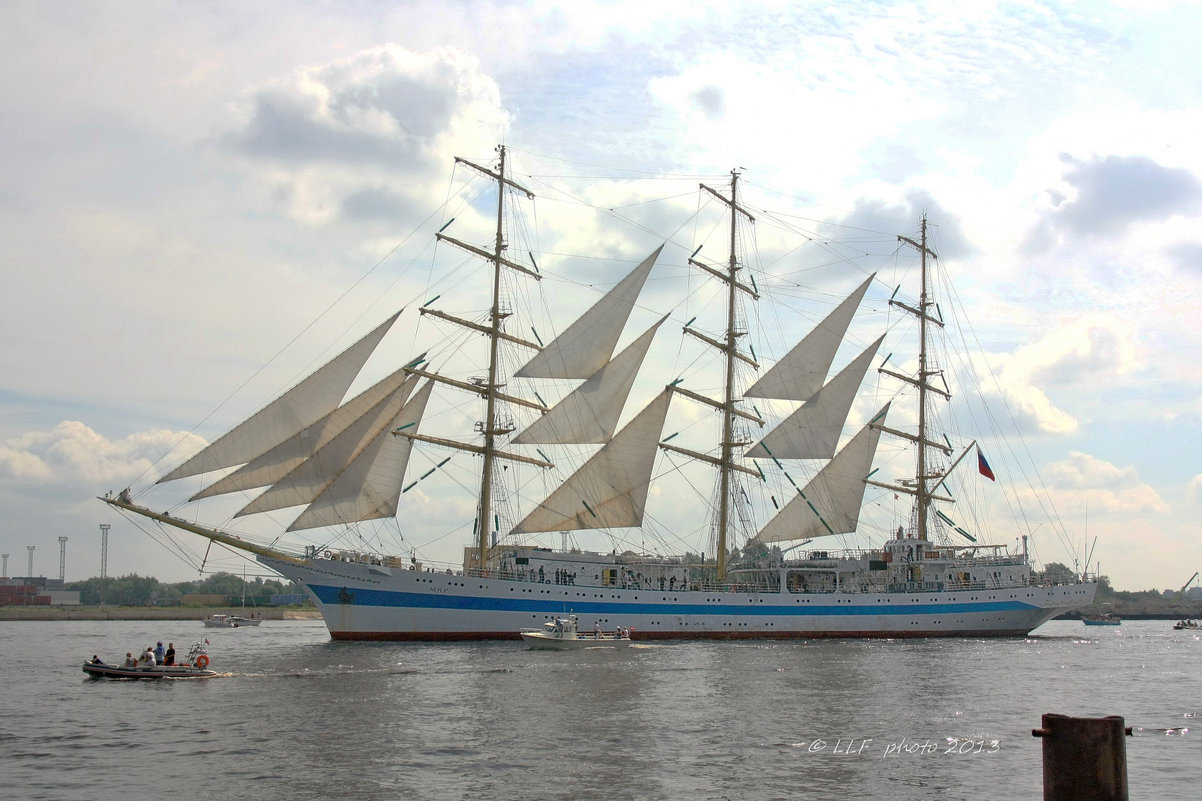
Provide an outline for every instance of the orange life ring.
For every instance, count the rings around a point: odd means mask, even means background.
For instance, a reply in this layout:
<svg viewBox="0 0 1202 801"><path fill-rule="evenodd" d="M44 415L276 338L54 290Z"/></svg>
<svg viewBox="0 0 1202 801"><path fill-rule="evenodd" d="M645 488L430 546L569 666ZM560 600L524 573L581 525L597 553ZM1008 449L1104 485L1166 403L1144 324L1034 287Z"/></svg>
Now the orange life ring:
<svg viewBox="0 0 1202 801"><path fill-rule="evenodd" d="M210 661L208 655L202 654L196 658L195 663L197 667L203 669L208 666Z"/></svg>

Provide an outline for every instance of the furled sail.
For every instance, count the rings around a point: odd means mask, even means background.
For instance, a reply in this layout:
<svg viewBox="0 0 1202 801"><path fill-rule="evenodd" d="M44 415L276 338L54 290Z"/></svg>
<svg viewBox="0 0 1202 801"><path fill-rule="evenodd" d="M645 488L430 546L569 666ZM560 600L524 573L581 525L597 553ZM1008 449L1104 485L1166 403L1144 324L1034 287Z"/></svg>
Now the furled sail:
<svg viewBox="0 0 1202 801"><path fill-rule="evenodd" d="M159 483L235 466L248 462L315 423L336 408L364 364L401 312L397 312L363 338L262 409L160 479Z"/></svg>
<svg viewBox="0 0 1202 801"><path fill-rule="evenodd" d="M663 244L586 312L514 374L518 377L532 378L589 379L609 361L645 281L662 249Z"/></svg>
<svg viewBox="0 0 1202 801"><path fill-rule="evenodd" d="M842 302L816 327L779 361L767 371L744 393L745 397L767 398L784 400L805 401L821 388L829 372L837 351L844 338L853 316L875 275L873 274Z"/></svg>
<svg viewBox="0 0 1202 801"><path fill-rule="evenodd" d="M840 435L865 374L884 337L882 336L807 401L747 452L746 456L755 458L800 459L829 459L834 457Z"/></svg>
<svg viewBox="0 0 1202 801"><path fill-rule="evenodd" d="M596 373L512 440L513 444L591 444L607 442L613 437L620 415L638 372L657 330L668 317L665 316Z"/></svg>
<svg viewBox="0 0 1202 801"><path fill-rule="evenodd" d="M411 376L402 385L376 404L305 461L235 514L241 516L310 503L376 439L389 436L391 422L405 404L417 376Z"/></svg>
<svg viewBox="0 0 1202 801"><path fill-rule="evenodd" d="M434 382L427 382L404 407L369 444L306 509L287 530L292 531L396 516L407 466L412 450L413 441L407 438L391 436L391 431L403 426L417 425L421 419Z"/></svg>
<svg viewBox="0 0 1202 801"><path fill-rule="evenodd" d="M883 422L889 408L888 404L826 465L754 538L757 542L768 543L807 539L856 531L866 485L865 480L870 471L880 434L879 424Z"/></svg>
<svg viewBox="0 0 1202 801"><path fill-rule="evenodd" d="M671 397L671 392L664 391L513 529L512 533L539 532L638 526L642 524L652 469Z"/></svg>
<svg viewBox="0 0 1202 801"><path fill-rule="evenodd" d="M284 477L363 415L406 382L407 373L401 368L310 426L191 497L193 500L270 485ZM408 386L410 392L414 382L409 382Z"/></svg>

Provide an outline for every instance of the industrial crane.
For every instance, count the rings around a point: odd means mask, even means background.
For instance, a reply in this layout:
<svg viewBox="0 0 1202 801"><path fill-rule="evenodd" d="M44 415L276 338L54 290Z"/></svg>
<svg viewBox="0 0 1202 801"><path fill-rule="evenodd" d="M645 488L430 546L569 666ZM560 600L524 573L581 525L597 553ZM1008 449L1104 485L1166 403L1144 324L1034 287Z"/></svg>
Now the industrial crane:
<svg viewBox="0 0 1202 801"><path fill-rule="evenodd" d="M1176 595L1176 599L1182 597L1186 591L1190 586L1199 576L1201 572L1195 572L1191 578L1183 585Z"/></svg>

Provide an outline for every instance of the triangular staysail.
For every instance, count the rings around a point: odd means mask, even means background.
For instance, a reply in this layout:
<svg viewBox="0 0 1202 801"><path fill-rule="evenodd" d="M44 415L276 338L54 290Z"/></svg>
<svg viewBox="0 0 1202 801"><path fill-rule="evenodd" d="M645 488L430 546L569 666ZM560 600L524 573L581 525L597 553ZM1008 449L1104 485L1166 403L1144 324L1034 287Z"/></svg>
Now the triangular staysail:
<svg viewBox="0 0 1202 801"><path fill-rule="evenodd" d="M192 496L189 501L271 485L280 480L398 388L406 381L407 373L403 369L395 372L327 415L320 420L224 477L214 484ZM413 382L408 385L411 391Z"/></svg>
<svg viewBox="0 0 1202 801"><path fill-rule="evenodd" d="M404 437L394 437L391 432L400 427L420 424L434 382L428 382L384 428L384 433L376 437L287 529L291 531L392 517L396 515L407 466L412 450L413 441Z"/></svg>
<svg viewBox="0 0 1202 801"><path fill-rule="evenodd" d="M593 444L606 442L613 437L617 423L640 367L658 329L667 318L665 316L590 378L512 440L512 444Z"/></svg>
<svg viewBox="0 0 1202 801"><path fill-rule="evenodd" d="M650 480L659 441L672 394L665 390L513 529L512 533L560 531L638 526L642 523Z"/></svg>
<svg viewBox="0 0 1202 801"><path fill-rule="evenodd" d="M785 542L855 532L866 487L865 479L870 471L880 435L879 425L884 419L889 409L887 405L789 502L753 539L762 543Z"/></svg>
<svg viewBox="0 0 1202 801"><path fill-rule="evenodd" d="M403 407L417 378L412 376L406 382L380 401L313 455L236 513L236 517L311 503L377 438L389 436L391 422Z"/></svg>
<svg viewBox="0 0 1202 801"><path fill-rule="evenodd" d="M865 374L884 337L882 336L821 389L747 452L745 456L755 458L800 459L829 459L834 457L840 435Z"/></svg>
<svg viewBox="0 0 1202 801"><path fill-rule="evenodd" d="M160 483L236 466L252 460L320 420L336 408L364 364L401 312L397 312L367 335L262 409L160 479Z"/></svg>
<svg viewBox="0 0 1202 801"><path fill-rule="evenodd" d="M875 275L866 280L778 362L766 372L744 393L744 397L766 398L783 400L806 401L822 387L852 318Z"/></svg>
<svg viewBox="0 0 1202 801"><path fill-rule="evenodd" d="M514 374L516 377L533 378L586 379L592 376L608 362L648 275L664 247L662 244L593 306Z"/></svg>

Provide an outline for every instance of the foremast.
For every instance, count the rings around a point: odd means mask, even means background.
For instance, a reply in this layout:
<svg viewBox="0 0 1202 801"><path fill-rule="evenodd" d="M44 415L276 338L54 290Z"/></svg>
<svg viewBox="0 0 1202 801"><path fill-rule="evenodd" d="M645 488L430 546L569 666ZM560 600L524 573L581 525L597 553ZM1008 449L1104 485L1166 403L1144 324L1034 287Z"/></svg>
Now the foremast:
<svg viewBox="0 0 1202 801"><path fill-rule="evenodd" d="M410 368L409 372L425 376L435 381L476 393L485 401L485 419L476 425L484 444L478 445L398 431L396 435L476 453L482 457L482 462L476 524L477 567L487 569L492 535L500 526L492 511L496 465L502 459L522 462L546 468L553 466L548 462L504 451L498 447L498 440L514 430L513 423L499 419L498 403L513 403L546 412L546 407L538 403L503 393L499 362L499 347L502 340L535 350L541 350L540 345L506 333L502 325L511 312L503 307L501 290L503 270L512 270L541 281L540 273L505 257L508 245L505 235L505 200L507 188L518 191L533 199L533 193L506 175L507 148L502 144L498 149L499 163L496 171L458 157L454 160L476 171L496 182L498 187L495 239L491 253L438 232L437 238L487 260L492 264L492 290L488 325L482 325L439 311L422 307L421 312L482 333L489 339L488 373L484 380L474 380L470 383L452 380L431 372Z"/></svg>

